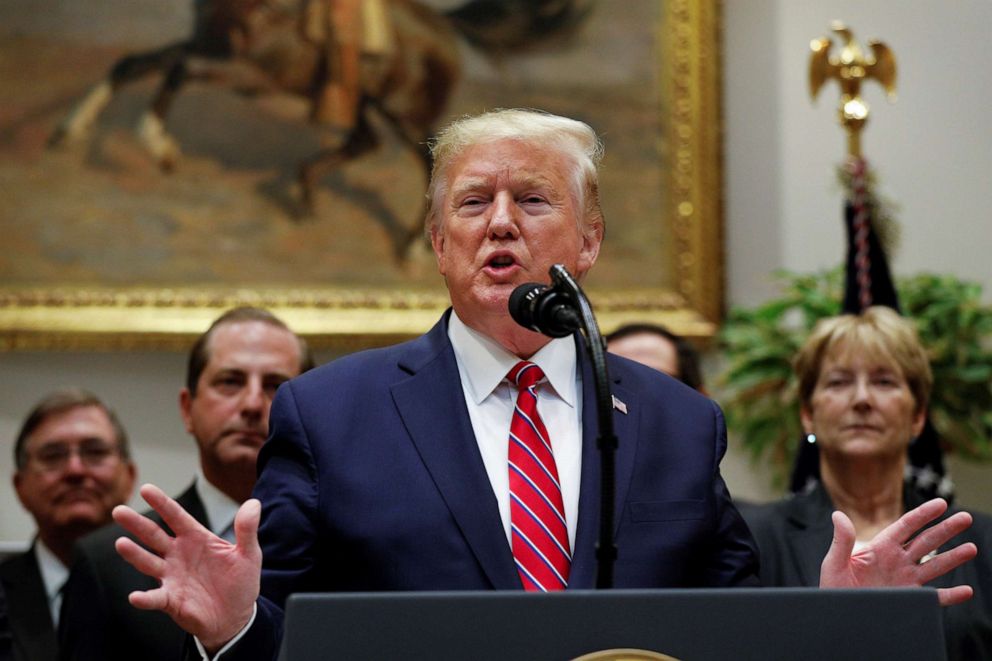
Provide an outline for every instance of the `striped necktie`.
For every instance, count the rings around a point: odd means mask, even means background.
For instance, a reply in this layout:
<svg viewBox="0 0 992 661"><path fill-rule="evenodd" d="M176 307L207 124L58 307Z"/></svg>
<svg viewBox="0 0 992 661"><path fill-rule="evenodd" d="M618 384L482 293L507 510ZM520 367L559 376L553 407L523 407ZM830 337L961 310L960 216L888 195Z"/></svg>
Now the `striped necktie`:
<svg viewBox="0 0 992 661"><path fill-rule="evenodd" d="M538 365L522 360L509 372L507 379L516 384L518 395L511 423L508 454L510 495L511 545L514 558L524 589L530 591L545 591L562 590L567 586L571 557L560 484L549 435L537 411L536 384L545 377Z"/></svg>

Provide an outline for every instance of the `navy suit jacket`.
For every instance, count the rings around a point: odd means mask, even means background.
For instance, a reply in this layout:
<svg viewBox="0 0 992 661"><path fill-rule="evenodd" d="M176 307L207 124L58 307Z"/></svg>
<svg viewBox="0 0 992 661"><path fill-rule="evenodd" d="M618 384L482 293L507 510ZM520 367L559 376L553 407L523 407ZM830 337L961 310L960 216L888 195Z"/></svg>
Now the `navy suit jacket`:
<svg viewBox="0 0 992 661"><path fill-rule="evenodd" d="M270 437L259 455L259 478L254 494L263 506L261 535L264 563L257 620L229 658L271 658L281 635L282 605L290 593L302 591L522 590L491 486L473 432L447 330L448 313L428 334L405 344L350 355L302 375L280 388L270 412ZM756 584L756 551L748 530L734 507L718 468L727 445L723 417L715 403L662 373L612 355L608 361L614 397L626 404L627 413L613 410L619 446L616 459L616 541L619 551L613 576L616 588L652 588ZM569 589L594 589L600 482L594 380L584 348L577 349L583 377L583 449L578 516Z"/></svg>

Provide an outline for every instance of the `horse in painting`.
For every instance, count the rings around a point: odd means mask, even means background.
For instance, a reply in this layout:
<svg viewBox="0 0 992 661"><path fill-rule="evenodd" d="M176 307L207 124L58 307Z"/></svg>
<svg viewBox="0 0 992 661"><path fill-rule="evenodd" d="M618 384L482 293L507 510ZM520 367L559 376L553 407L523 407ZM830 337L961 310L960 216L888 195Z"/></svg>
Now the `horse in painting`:
<svg viewBox="0 0 992 661"><path fill-rule="evenodd" d="M386 35L385 47L373 58L361 58L353 122L345 131L330 131L333 139L299 165L297 175L303 208L312 214L317 184L327 173L374 150L382 141L371 115L376 114L423 166L425 182L432 168L428 142L462 73L457 37L461 33L471 44L498 52L514 49L528 42L571 29L584 17L592 0L472 0L443 14L415 0L375 0ZM168 172L177 166L180 154L178 142L164 127L173 100L187 81L217 82L245 94L287 93L304 98L311 107L310 119L320 125L318 104L329 80L327 31L313 21L314 9L328 14L337 0L194 0L194 31L190 38L149 51L125 56L70 110L49 139L50 147L86 140L102 111L121 87L160 73L162 79L138 125L138 138L161 168ZM383 220L396 260L402 264L413 242L423 234L423 211L415 224Z"/></svg>

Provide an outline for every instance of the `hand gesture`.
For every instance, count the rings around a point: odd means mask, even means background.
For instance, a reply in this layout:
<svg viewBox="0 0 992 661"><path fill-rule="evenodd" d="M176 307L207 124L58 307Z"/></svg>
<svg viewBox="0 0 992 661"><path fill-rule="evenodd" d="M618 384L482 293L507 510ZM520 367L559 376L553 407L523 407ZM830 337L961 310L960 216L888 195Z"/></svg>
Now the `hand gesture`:
<svg viewBox="0 0 992 661"><path fill-rule="evenodd" d="M971 514L959 512L934 526L917 534L921 529L946 511L947 503L939 498L927 502L904 515L880 532L863 548L852 555L856 533L852 522L843 512L835 511L832 516L834 531L833 541L822 563L820 586L832 588L875 587L899 587L920 586L954 569L977 556L977 547L971 543L960 545L922 562L923 558L969 527L972 522ZM962 585L938 589L939 603L944 606L960 603L971 598L973 591L971 586Z"/></svg>
<svg viewBox="0 0 992 661"><path fill-rule="evenodd" d="M139 609L164 611L183 629L197 637L207 650L216 651L237 634L250 620L259 590L262 553L257 538L261 503L253 499L246 501L237 512L234 525L236 543L232 544L215 535L200 524L177 503L154 485L146 484L139 489L142 497L159 515L176 537L171 536L156 523L126 506L117 506L113 512L114 520L135 536L147 549L126 537L119 538L115 545L118 553L138 570L158 580L161 586L153 590L131 592L129 602Z"/></svg>

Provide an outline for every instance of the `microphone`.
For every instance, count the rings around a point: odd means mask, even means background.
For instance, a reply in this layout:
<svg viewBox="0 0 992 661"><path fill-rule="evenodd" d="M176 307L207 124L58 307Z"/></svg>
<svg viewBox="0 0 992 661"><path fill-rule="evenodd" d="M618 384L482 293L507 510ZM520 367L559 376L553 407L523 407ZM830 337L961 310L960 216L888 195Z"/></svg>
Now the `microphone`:
<svg viewBox="0 0 992 661"><path fill-rule="evenodd" d="M509 299L509 310L512 317L517 323L526 328L554 338L568 336L580 328L580 320L574 299L567 293L540 283L526 283L515 288Z"/></svg>
<svg viewBox="0 0 992 661"><path fill-rule="evenodd" d="M585 346L591 361L599 433L596 444L600 452L600 514L599 537L596 547L597 570L596 589L606 589L613 587L613 566L618 553L613 539L615 491L615 451L619 442L613 427L613 410L615 399L611 395L604 343L589 302L580 286L562 264L553 264L549 270L551 286L535 283L528 283L516 287L509 298L509 310L513 319L523 327L553 337L563 337L578 331L587 340L576 344Z"/></svg>

